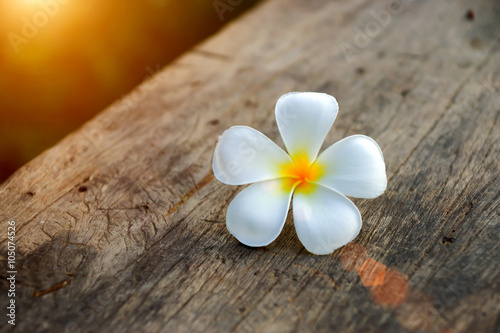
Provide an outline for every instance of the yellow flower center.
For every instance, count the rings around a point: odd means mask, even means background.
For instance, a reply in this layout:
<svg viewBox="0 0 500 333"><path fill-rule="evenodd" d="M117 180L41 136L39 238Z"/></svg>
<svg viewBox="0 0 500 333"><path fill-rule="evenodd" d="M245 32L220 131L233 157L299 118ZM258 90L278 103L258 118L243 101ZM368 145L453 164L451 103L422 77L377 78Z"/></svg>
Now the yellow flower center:
<svg viewBox="0 0 500 333"><path fill-rule="evenodd" d="M323 173L323 169L320 164L316 162L312 163L309 160L306 154L300 153L302 154L293 154L292 159L293 163L291 163L281 166L280 173L283 177L290 178L296 186L300 186L301 190L305 190L313 188L309 182L315 182Z"/></svg>

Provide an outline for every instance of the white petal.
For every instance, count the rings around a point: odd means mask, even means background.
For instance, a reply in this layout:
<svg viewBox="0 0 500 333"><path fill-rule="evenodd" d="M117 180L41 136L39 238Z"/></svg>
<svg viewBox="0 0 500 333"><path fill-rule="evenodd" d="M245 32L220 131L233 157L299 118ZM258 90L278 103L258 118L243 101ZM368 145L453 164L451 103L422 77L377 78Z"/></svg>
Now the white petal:
<svg viewBox="0 0 500 333"><path fill-rule="evenodd" d="M233 199L228 208L226 218L226 224L229 232L241 242L246 245L255 247L268 245L277 238L281 231L285 222L289 207L292 194L293 180L284 178L266 181L253 184L246 188Z"/></svg>
<svg viewBox="0 0 500 333"><path fill-rule="evenodd" d="M284 164L291 163L290 156L285 153L281 148L260 132L252 128L244 126L234 126L225 131L219 139L215 149L212 167L216 178L225 184L234 185L241 185L280 177L279 170L279 166Z"/></svg>
<svg viewBox="0 0 500 333"><path fill-rule="evenodd" d="M374 140L366 136L360 135L353 135L335 143L323 152L316 161L322 170L322 176L315 180L318 183L338 191L343 194L349 196L363 198L374 198L382 194L385 190L387 186L387 182L386 171L382 151Z"/></svg>
<svg viewBox="0 0 500 333"><path fill-rule="evenodd" d="M319 185L310 183L305 187L300 185L296 188L293 200L293 209L294 223L298 237L307 250L312 253L321 255L331 253L336 249L345 245L353 240L358 234L361 228L362 223L361 216L358 209L348 198L337 192Z"/></svg>
<svg viewBox="0 0 500 333"><path fill-rule="evenodd" d="M276 118L278 127L288 152L293 158L298 155L305 155L310 163L314 161L324 140L330 129L335 119L338 112L338 105L334 97L323 93L306 92L302 93L295 92L283 95L278 101L276 105Z"/></svg>

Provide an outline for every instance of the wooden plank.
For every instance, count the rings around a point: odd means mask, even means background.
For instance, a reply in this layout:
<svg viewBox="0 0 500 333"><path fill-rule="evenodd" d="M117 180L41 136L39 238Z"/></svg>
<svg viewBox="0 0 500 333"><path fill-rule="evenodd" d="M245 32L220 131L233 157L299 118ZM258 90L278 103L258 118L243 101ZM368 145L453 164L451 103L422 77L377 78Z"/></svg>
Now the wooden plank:
<svg viewBox="0 0 500 333"><path fill-rule="evenodd" d="M490 332L499 330L499 182L498 175L500 88L499 2L489 1L402 1L398 9L386 1L269 0L164 69L161 73L15 173L0 189L1 251L2 259L7 260L7 221L16 221L16 283L17 327L18 331L84 332L91 331L143 332L244 331ZM384 151L389 180L387 193L374 200L355 200L365 221L361 232L354 242L328 256L313 256L302 248L289 218L280 237L267 248L253 249L239 244L227 231L223 222L228 203L242 187L225 186L212 178L211 158L218 135L232 125L244 124L258 129L280 143L272 109L278 97L287 91L322 91L336 96L341 111L324 147L350 134L361 133L375 138ZM1 304L7 304L6 265L2 265ZM391 9L393 14L382 16L373 13ZM4 316L1 331L9 330ZM364 39L358 31L369 31Z"/></svg>

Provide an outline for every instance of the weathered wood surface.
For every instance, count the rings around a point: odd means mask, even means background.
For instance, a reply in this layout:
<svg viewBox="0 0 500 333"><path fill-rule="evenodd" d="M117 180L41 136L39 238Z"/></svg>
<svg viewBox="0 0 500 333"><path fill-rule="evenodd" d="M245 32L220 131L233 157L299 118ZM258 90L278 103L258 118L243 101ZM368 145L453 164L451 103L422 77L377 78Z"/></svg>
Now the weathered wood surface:
<svg viewBox="0 0 500 333"><path fill-rule="evenodd" d="M390 22L377 30L373 12L387 8L385 1L269 0L166 68L163 72L21 169L0 187L1 253L5 260L7 220L17 221L17 330L21 332L193 332L247 331L428 332L491 332L499 330L499 236L500 44L500 3L496 1L403 1L399 13L390 15ZM254 249L243 246L228 234L223 221L228 203L241 188L222 185L211 176L211 157L218 135L234 124L254 126L274 140L280 140L272 111L278 96L289 91L323 91L337 97L341 111L324 146L350 134L361 133L375 138L384 151L389 180L387 193L374 200L357 200L365 225L353 243L329 256L313 256L302 248L289 218L281 237L267 248ZM6 268L2 265L1 305L4 310L7 300ZM356 38L356 29L372 29L369 41ZM11 329L2 309L1 332ZM339 46L352 45L347 58Z"/></svg>

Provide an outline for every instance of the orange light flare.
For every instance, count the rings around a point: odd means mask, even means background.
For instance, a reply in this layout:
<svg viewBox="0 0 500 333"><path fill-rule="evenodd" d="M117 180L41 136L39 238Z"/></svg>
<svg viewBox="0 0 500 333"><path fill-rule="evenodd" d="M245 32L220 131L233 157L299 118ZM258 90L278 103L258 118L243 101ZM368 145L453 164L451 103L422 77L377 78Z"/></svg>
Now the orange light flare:
<svg viewBox="0 0 500 333"><path fill-rule="evenodd" d="M419 291L411 290L408 280L408 276L400 272L394 268L388 267L380 262L370 257L367 250L361 245L352 242L345 246L339 254L339 258L344 268L348 272L356 271L360 278L361 283L367 288L373 301L382 307L396 310L396 314L402 326L410 330L428 330L432 327L438 327L443 329L439 332L454 333L448 326L447 322L441 319L432 298Z"/></svg>
<svg viewBox="0 0 500 333"><path fill-rule="evenodd" d="M409 290L408 282L407 284L408 277L394 269L387 266L374 259L369 257L368 253L365 248L358 244L352 243L344 248L340 255L340 259L346 271L352 271L356 270L364 287L369 288L372 299L382 306L387 307L397 307L403 303L407 297Z"/></svg>
<svg viewBox="0 0 500 333"><path fill-rule="evenodd" d="M361 266L356 270L362 282L365 287L372 287L376 286L383 285L386 273L386 266L383 264L371 258L365 260Z"/></svg>

